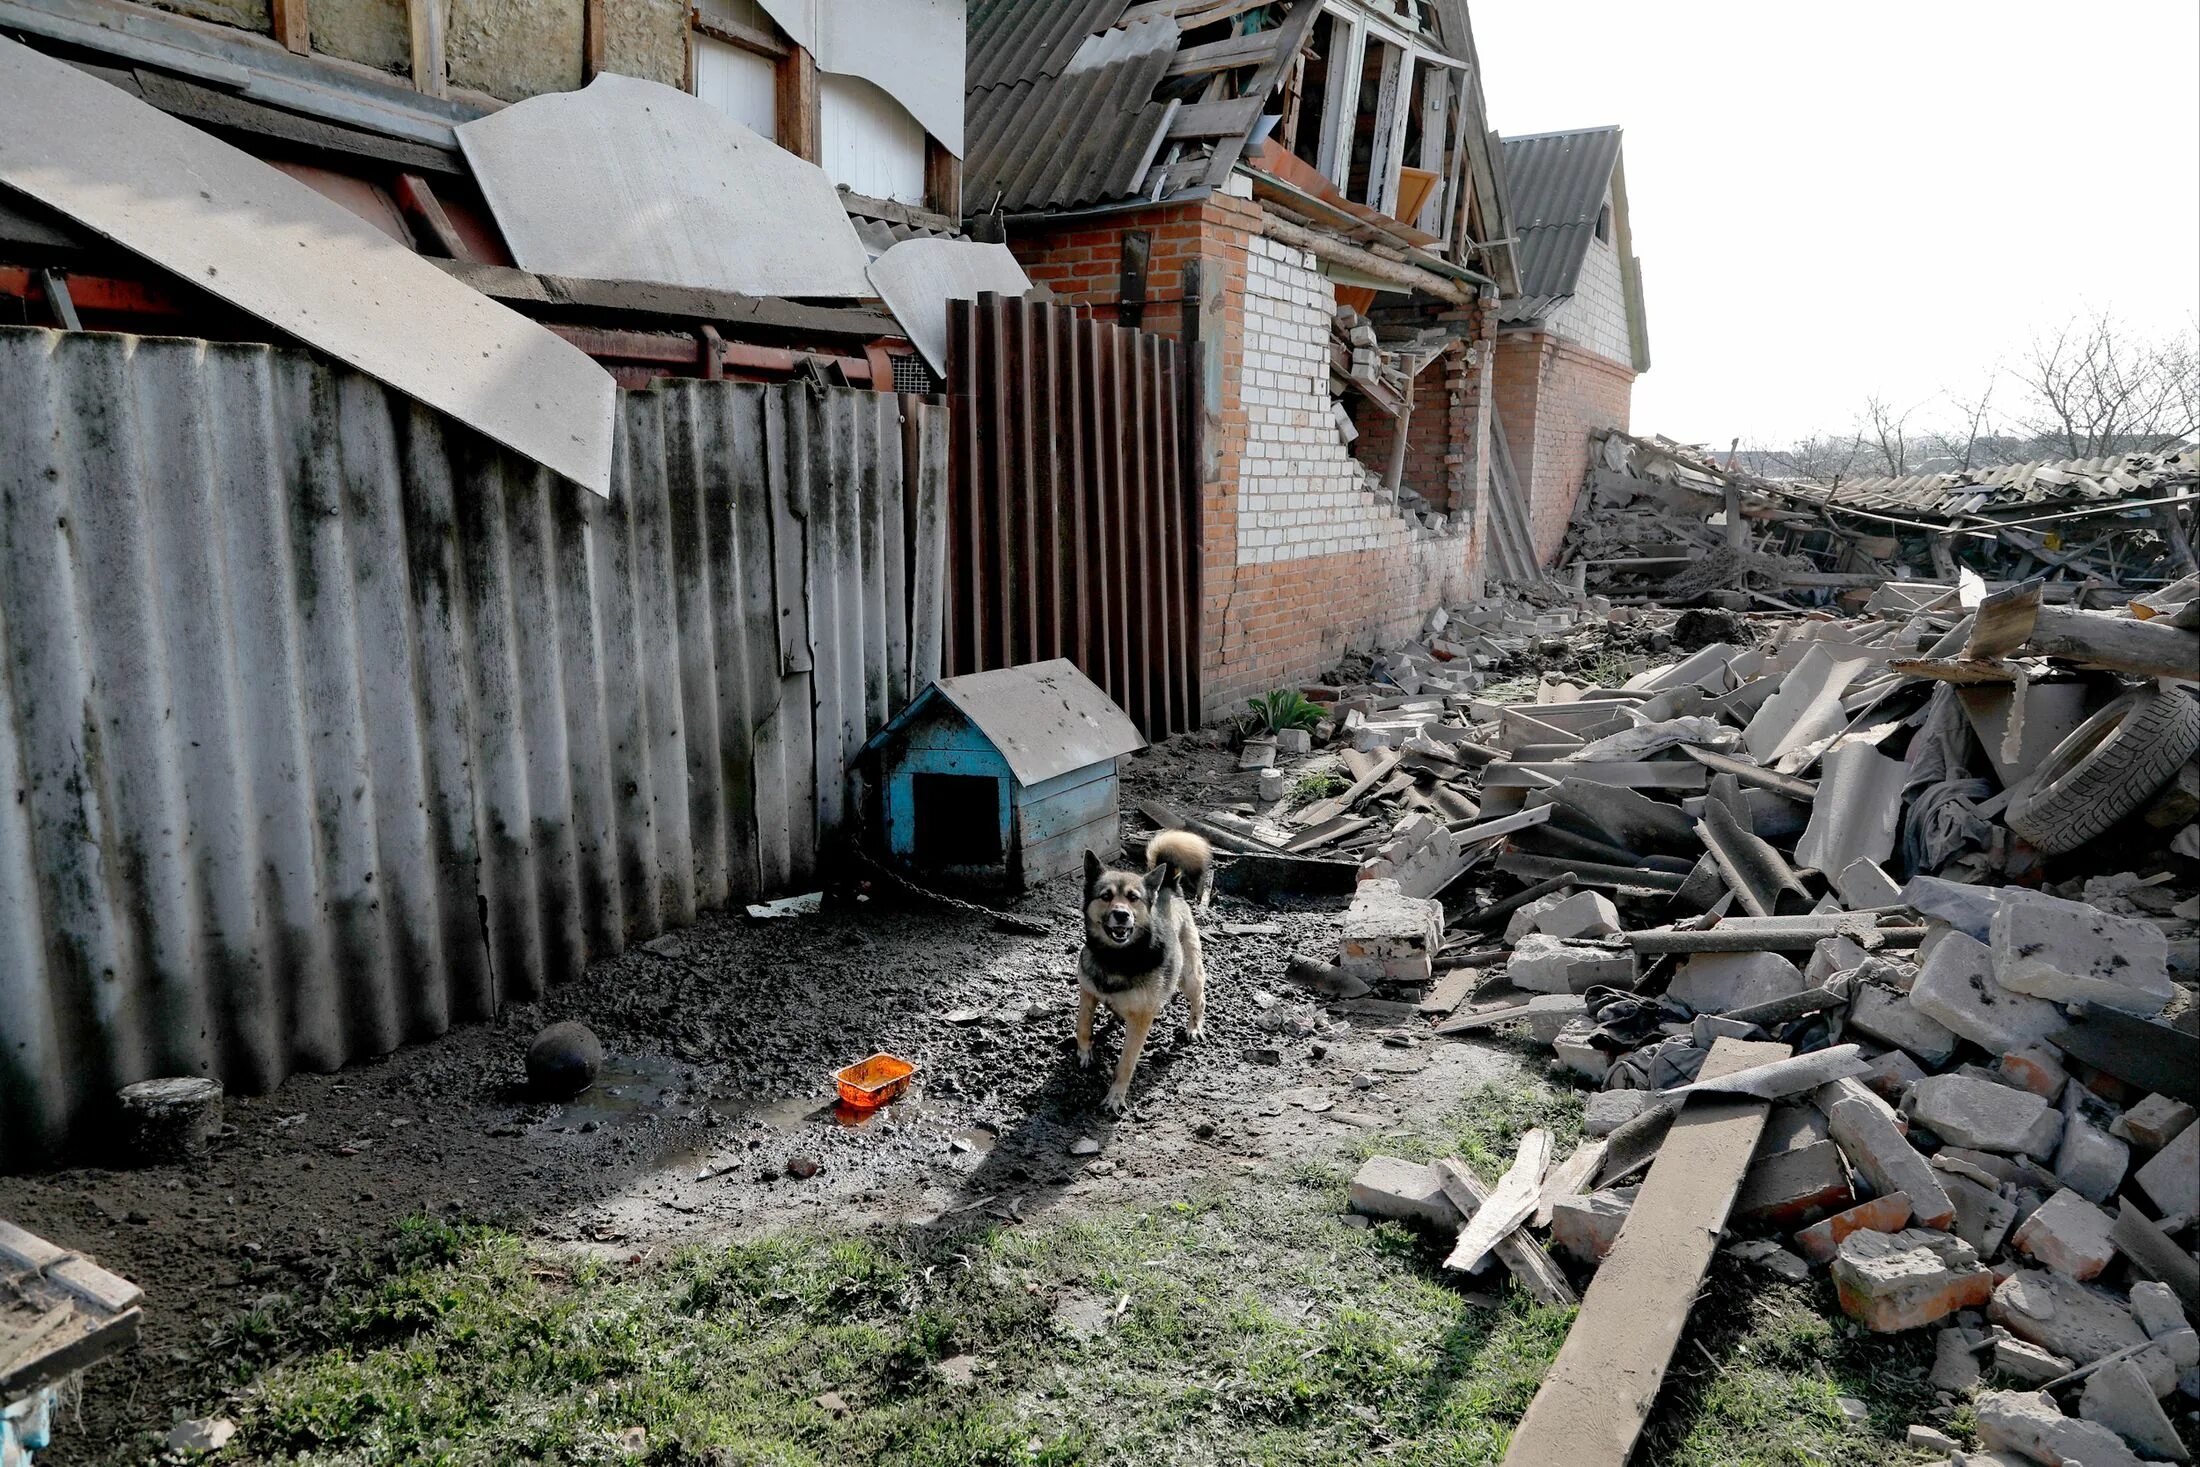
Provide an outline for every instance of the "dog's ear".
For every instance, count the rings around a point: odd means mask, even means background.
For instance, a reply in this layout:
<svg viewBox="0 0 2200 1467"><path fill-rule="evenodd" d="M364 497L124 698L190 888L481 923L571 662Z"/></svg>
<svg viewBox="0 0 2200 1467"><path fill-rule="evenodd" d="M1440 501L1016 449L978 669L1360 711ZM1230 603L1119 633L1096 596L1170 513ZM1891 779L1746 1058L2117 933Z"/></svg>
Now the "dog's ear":
<svg viewBox="0 0 2200 1467"><path fill-rule="evenodd" d="M1104 868L1103 864L1095 853L1088 849L1084 854L1084 871L1085 887L1088 892L1095 888Z"/></svg>
<svg viewBox="0 0 2200 1467"><path fill-rule="evenodd" d="M1165 862L1156 866L1145 875L1143 883L1149 903L1156 899L1161 892L1170 886L1174 873L1174 868Z"/></svg>

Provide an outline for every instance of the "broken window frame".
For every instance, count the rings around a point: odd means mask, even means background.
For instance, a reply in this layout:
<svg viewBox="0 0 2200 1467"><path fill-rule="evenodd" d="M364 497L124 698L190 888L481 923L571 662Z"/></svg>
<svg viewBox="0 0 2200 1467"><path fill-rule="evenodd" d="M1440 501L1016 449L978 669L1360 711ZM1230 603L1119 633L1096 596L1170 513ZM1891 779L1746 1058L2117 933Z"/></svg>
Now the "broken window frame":
<svg viewBox="0 0 2200 1467"><path fill-rule="evenodd" d="M1416 77L1425 66L1445 76L1439 136L1431 139L1426 98L1417 167L1434 167L1440 178L1416 219L1436 219L1443 227L1427 230L1448 247L1452 239L1461 145L1459 107L1465 88L1448 74L1468 72L1468 63L1434 49L1413 32L1350 0L1324 0L1322 10L1331 18L1327 84L1317 128L1316 168L1349 197L1389 214L1397 201ZM1354 138L1360 113L1359 98L1369 42L1389 47L1396 61L1386 63L1378 89L1365 198L1354 197L1349 187Z"/></svg>

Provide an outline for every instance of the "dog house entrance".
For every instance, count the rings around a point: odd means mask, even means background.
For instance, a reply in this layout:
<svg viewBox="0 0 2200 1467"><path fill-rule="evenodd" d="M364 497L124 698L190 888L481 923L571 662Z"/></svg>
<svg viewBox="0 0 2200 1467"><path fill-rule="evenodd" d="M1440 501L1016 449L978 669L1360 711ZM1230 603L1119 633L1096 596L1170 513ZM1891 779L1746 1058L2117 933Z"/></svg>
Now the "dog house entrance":
<svg viewBox="0 0 2200 1467"><path fill-rule="evenodd" d="M913 854L919 865L977 867L999 865L1003 858L1000 811L1001 783L994 777L931 773L912 774Z"/></svg>

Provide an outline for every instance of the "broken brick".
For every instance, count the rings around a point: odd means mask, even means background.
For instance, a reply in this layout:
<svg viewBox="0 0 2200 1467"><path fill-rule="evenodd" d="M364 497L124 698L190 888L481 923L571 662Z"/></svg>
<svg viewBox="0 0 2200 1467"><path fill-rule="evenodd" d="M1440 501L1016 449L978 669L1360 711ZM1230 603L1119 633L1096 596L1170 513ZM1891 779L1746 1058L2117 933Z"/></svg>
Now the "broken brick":
<svg viewBox="0 0 2200 1467"><path fill-rule="evenodd" d="M1947 1142L1988 1151L2022 1153L2043 1157L2053 1153L2062 1132L2061 1119L2043 1097L2009 1086L1956 1074L1930 1075L1914 1084L1904 1101L1914 1120L1923 1124Z"/></svg>
<svg viewBox="0 0 2200 1467"><path fill-rule="evenodd" d="M1831 1141L1822 1141L1770 1155L1759 1155L1751 1165L1733 1205L1732 1216L1737 1223L1791 1229L1849 1205L1854 1196L1840 1148Z"/></svg>
<svg viewBox="0 0 2200 1467"><path fill-rule="evenodd" d="M1918 1327L1966 1308L1976 1308L1993 1296L1994 1274L1980 1264L1974 1250L1950 1234L1913 1228L1890 1234L1860 1229L1841 1241L1831 1269L1843 1310L1875 1332L1892 1332Z"/></svg>
<svg viewBox="0 0 2200 1467"><path fill-rule="evenodd" d="M2177 992L2167 974L2167 939L2158 923L2118 916L2089 905L2012 887L2004 889L2002 904L1992 920L1990 942L1994 977L2005 989L2061 1004L2091 1001L2145 1017L2159 1013Z"/></svg>
<svg viewBox="0 0 2200 1467"><path fill-rule="evenodd" d="M2030 1215L2011 1238L2012 1247L2065 1277L2081 1281L2097 1277L2114 1257L2116 1249L2110 1238L2111 1218L2079 1193L2067 1188L2056 1193Z"/></svg>
<svg viewBox="0 0 2200 1467"><path fill-rule="evenodd" d="M1915 1150L1887 1116L1880 1101L1845 1097L1835 1103L1828 1117L1831 1134L1856 1169L1881 1197L1903 1194L1918 1225L1929 1228L1945 1228L1954 1219L1955 1207L1926 1159Z"/></svg>
<svg viewBox="0 0 2200 1467"><path fill-rule="evenodd" d="M1794 1237L1796 1248L1809 1261L1822 1265L1829 1264L1837 1254L1840 1242L1852 1233L1863 1229L1891 1234L1902 1230L1910 1221L1912 1213L1910 1200L1906 1193L1898 1191L1863 1202L1799 1230Z"/></svg>

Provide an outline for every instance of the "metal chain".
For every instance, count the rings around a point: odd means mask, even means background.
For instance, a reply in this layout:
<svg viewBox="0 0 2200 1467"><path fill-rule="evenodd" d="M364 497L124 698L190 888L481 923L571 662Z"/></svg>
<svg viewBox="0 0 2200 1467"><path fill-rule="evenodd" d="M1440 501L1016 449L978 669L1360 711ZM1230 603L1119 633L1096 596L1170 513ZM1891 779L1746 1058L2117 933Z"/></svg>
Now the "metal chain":
<svg viewBox="0 0 2200 1467"><path fill-rule="evenodd" d="M857 860L905 891L954 908L987 917L999 927L1017 933L1036 936L1046 935L1052 929L1037 920L1000 911L976 902L930 889L883 864L862 848L860 837L852 848Z"/></svg>

